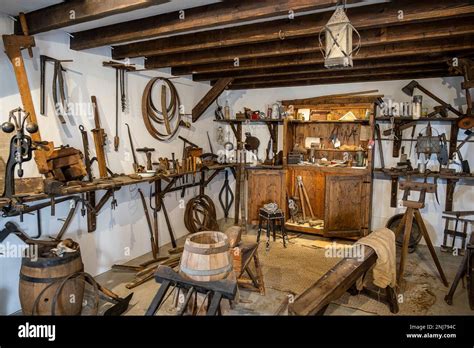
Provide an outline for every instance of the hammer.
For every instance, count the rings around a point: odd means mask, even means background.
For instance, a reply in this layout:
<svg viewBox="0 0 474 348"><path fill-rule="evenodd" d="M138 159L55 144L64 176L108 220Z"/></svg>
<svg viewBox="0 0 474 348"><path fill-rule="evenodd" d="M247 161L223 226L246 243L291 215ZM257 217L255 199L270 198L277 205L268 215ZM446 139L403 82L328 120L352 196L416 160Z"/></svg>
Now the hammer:
<svg viewBox="0 0 474 348"><path fill-rule="evenodd" d="M152 170L152 163L151 156L153 151L154 153L155 149L153 148L143 147L145 148L137 148L136 151L139 152L143 152L146 154L147 160L147 164L146 169L148 170Z"/></svg>

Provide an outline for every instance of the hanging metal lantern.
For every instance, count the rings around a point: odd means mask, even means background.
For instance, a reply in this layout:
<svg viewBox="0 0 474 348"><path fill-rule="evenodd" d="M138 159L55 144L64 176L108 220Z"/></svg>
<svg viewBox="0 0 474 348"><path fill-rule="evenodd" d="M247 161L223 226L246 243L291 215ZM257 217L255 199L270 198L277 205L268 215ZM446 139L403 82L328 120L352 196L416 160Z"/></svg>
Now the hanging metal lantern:
<svg viewBox="0 0 474 348"><path fill-rule="evenodd" d="M324 56L326 68L345 68L353 66L352 56L358 53L361 45L360 36L358 32L350 22L346 14L344 7L337 7L334 13L326 25L319 34L320 48ZM358 41L353 49L353 33L355 33ZM324 44L323 41L323 35L324 37Z"/></svg>

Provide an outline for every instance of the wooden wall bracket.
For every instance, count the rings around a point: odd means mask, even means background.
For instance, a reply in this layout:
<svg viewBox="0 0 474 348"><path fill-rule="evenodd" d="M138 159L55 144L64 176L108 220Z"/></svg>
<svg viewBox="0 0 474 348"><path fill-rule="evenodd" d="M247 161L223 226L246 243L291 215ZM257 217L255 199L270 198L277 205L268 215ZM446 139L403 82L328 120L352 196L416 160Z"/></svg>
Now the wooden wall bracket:
<svg viewBox="0 0 474 348"><path fill-rule="evenodd" d="M234 78L222 78L218 79L216 83L198 103L192 110L192 122L196 122L209 107L219 96L229 85L233 82Z"/></svg>
<svg viewBox="0 0 474 348"><path fill-rule="evenodd" d="M399 176L391 176L391 196L390 205L392 208L396 208L397 206L398 185Z"/></svg>
<svg viewBox="0 0 474 348"><path fill-rule="evenodd" d="M453 211L454 193L456 184L458 181L459 180L451 179L447 179L446 201L445 204L445 211Z"/></svg>
<svg viewBox="0 0 474 348"><path fill-rule="evenodd" d="M100 212L103 207L108 201L109 199L113 197L115 189L108 189L104 194L96 205L96 192L94 191L88 192L86 196L87 204L86 202L87 210L87 214L88 232L90 233L96 231L96 222L97 216Z"/></svg>

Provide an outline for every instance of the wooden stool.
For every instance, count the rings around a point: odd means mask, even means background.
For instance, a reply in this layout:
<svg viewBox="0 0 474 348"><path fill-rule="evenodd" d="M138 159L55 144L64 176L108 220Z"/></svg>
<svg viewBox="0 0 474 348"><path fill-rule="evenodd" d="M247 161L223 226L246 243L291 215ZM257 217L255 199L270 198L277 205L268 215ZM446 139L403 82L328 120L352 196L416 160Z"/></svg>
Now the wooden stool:
<svg viewBox="0 0 474 348"><path fill-rule="evenodd" d="M448 286L447 280L433 246L420 212L419 209L423 208L426 193L436 193L436 184L412 182L408 181L400 182L400 189L404 190L403 205L407 209L399 225L394 232L397 237L404 227L403 243L397 279L398 285L403 277L405 264L408 253L408 249L413 220L414 217L419 226L434 262L444 285ZM419 201L411 201L407 199L411 191L419 191L420 193Z"/></svg>
<svg viewBox="0 0 474 348"><path fill-rule="evenodd" d="M286 249L286 240L287 236L284 224L285 224L285 216L283 212L279 209L274 212L270 212L263 208L259 208L259 225L257 237L257 244L260 240L260 236L262 229L262 225L265 220L266 222L266 234L267 238L266 245L268 251L269 247L271 232L273 232L273 241L276 241L276 231L277 221L279 224L281 233L283 241L283 245Z"/></svg>
<svg viewBox="0 0 474 348"><path fill-rule="evenodd" d="M259 291L261 295L265 295L265 289L263 275L258 256L258 243L241 241L233 250L233 268L239 285L246 288ZM256 277L250 269L252 259L254 264L257 274ZM244 273L247 273L250 279L244 277Z"/></svg>

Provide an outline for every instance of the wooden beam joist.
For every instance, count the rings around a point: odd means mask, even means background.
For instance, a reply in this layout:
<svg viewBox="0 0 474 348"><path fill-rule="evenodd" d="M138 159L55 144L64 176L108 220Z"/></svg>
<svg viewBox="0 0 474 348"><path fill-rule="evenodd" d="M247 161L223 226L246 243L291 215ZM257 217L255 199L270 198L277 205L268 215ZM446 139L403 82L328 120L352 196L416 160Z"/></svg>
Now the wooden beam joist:
<svg viewBox="0 0 474 348"><path fill-rule="evenodd" d="M192 122L196 122L199 118L208 108L219 96L232 82L235 79L231 78L223 78L216 81L211 89L207 93L198 103L192 110Z"/></svg>
<svg viewBox="0 0 474 348"><path fill-rule="evenodd" d="M117 14L123 13L167 2L170 0L109 0L105 1L101 0L71 0L30 12L25 15L29 30L29 34L35 34L94 20ZM16 28L17 32L21 32L19 26Z"/></svg>
<svg viewBox="0 0 474 348"><path fill-rule="evenodd" d="M292 20L285 19L201 32L174 37L151 40L114 47L113 58L117 59L167 54L199 50L212 49L258 43L291 39L318 35L333 13L317 13L298 17ZM434 2L401 0L386 3L349 9L348 14L351 22L358 30L396 25L419 23L429 21L470 16L474 14L474 5L468 0L441 0ZM404 17L400 20L401 9Z"/></svg>
<svg viewBox="0 0 474 348"><path fill-rule="evenodd" d="M288 14L291 9L296 13L335 6L338 0L241 0L239 1L227 1L194 8L186 9L184 20L178 11L112 25L74 33L71 40L70 49L81 50L96 47L152 38L191 31L238 23ZM348 3L359 2L355 0L350 0Z"/></svg>
<svg viewBox="0 0 474 348"><path fill-rule="evenodd" d="M354 66L358 61L370 59L383 59L399 57L403 58L409 56L425 55L455 52L462 52L474 49L474 37L470 35L461 38L453 39L434 40L411 43L390 44L386 45L370 47L361 50L358 55L354 56ZM236 72L254 69L286 67L302 65L319 64L323 63L323 58L321 54L308 53L303 54L247 59L241 59L238 66L234 66L234 62L227 62L172 68L172 75L184 75L202 73L216 73L226 71L232 71Z"/></svg>
<svg viewBox="0 0 474 348"><path fill-rule="evenodd" d="M448 72L448 67L447 63L439 63L437 64L425 65L409 67L391 68L383 67L385 68L356 70L354 71L350 69L336 70L327 70L321 73L313 73L299 74L295 75L290 73L286 75L277 76L262 78L251 77L235 80L235 86L241 85L256 84L260 83L264 84L269 80L276 83L291 81L299 81L319 79L341 78L348 77L354 77L375 76L391 74L412 74L425 72L429 73L434 72Z"/></svg>
<svg viewBox="0 0 474 348"><path fill-rule="evenodd" d="M241 71L240 72L228 71L213 73L193 74L193 81L207 81L216 80L223 77L235 77L235 83L243 78L254 77L277 77L283 75L293 74L295 75L311 73L324 73L329 72L322 62L318 64L286 67L257 69ZM452 57L442 55L432 56L429 60L424 56L417 56L402 58L389 58L381 60L380 59L360 61L351 68L351 71L384 68L391 70L398 68L407 68L413 66L419 66L440 63L445 63Z"/></svg>
<svg viewBox="0 0 474 348"><path fill-rule="evenodd" d="M332 84L348 83L369 82L392 80L406 80L426 78L443 77L453 76L444 70L439 71L403 74L391 74L372 76L368 75L355 77L347 76L348 77L326 78L281 82L274 82L269 78L266 83L244 84L234 84L228 89L235 90L257 89L268 88L294 87L299 86L310 86Z"/></svg>
<svg viewBox="0 0 474 348"><path fill-rule="evenodd" d="M303 38L277 41L219 49L189 52L147 57L146 68L157 68L204 64L229 61L234 62L235 58L242 59L276 56L305 53L320 53L320 45L318 37ZM420 41L425 40L452 38L474 34L474 23L472 17L466 18L409 25L372 29L361 31L361 43L363 48L385 44Z"/></svg>

